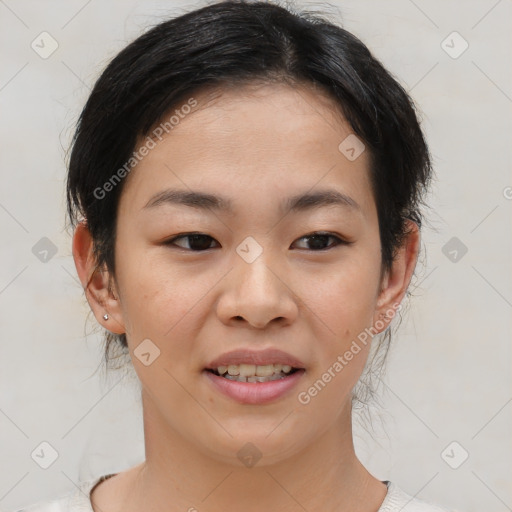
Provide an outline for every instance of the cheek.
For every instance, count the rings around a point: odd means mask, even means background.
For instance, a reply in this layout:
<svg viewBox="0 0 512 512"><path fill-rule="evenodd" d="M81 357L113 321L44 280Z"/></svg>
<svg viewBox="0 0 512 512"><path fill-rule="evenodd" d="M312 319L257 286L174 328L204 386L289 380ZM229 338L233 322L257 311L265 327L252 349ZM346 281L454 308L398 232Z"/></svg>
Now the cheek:
<svg viewBox="0 0 512 512"><path fill-rule="evenodd" d="M311 369L309 377L299 391L297 399L314 416L322 420L325 427L334 422L350 400L352 390L359 379L366 363L372 339L365 330L371 326L375 303L375 295L368 291L376 282L371 273L361 274L341 271L335 279L333 275L314 296L316 303L311 309L320 312L321 321L315 323L318 327L316 334L315 365Z"/></svg>
<svg viewBox="0 0 512 512"><path fill-rule="evenodd" d="M161 342L164 333L168 332L178 320L186 314L188 303L191 299L187 297L186 292L179 285L181 276L164 268L163 262L153 261L147 251L138 251L132 246L130 252L122 252L123 244L119 239L119 254L124 254L116 261L116 272L122 298L123 317L131 350L135 349L139 342L147 338L155 342L160 350L164 348Z"/></svg>
<svg viewBox="0 0 512 512"><path fill-rule="evenodd" d="M196 284L187 287L175 277L171 278L161 279L156 283L147 282L138 288L140 292L130 297L127 313L132 327L132 340L150 338L156 343L164 356L168 352L173 354L172 361L176 361L182 353L184 357L194 349L194 339L196 332L199 328L196 309L204 293L200 293L203 289Z"/></svg>
<svg viewBox="0 0 512 512"><path fill-rule="evenodd" d="M192 354L198 350L197 344L204 326L205 316L212 312L207 303L211 300L209 295L226 272L223 268L209 268L189 267L185 270L183 266L171 264L165 254L157 254L150 250L139 254L134 253L120 261L118 276L123 287L123 313L126 324L130 349L134 350L142 340L149 339L155 343L160 351L159 363L181 374L191 369L193 359Z"/></svg>
<svg viewBox="0 0 512 512"><path fill-rule="evenodd" d="M355 254L340 262L339 267L335 269L331 268L321 275L310 275L301 280L302 296L306 304L315 315L322 320L328 333L339 341L345 340L351 336L355 336L371 323L375 309L380 273L379 261L371 255L359 254Z"/></svg>
<svg viewBox="0 0 512 512"><path fill-rule="evenodd" d="M355 251L342 260L335 273L332 268L328 275L311 277L303 282L304 301L313 313L312 317L321 319L315 322L318 328L315 334L316 344L315 357L317 364L312 369L304 400L309 400L321 409L326 406L333 414L342 407L363 371L371 344L371 336L367 333L372 324L380 275L379 247L375 250Z"/></svg>

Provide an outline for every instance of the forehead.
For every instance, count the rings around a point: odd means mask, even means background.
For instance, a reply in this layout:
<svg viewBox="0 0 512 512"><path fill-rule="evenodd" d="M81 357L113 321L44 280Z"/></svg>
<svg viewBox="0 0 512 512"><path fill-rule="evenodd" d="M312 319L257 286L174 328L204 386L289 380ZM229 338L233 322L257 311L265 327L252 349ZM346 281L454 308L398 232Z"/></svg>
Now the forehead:
<svg viewBox="0 0 512 512"><path fill-rule="evenodd" d="M122 196L128 197L130 203L143 207L143 202L165 185L206 190L224 195L246 197L253 190L261 194L265 188L282 196L301 192L316 185L342 185L345 191L358 196L357 202L361 204L371 200L367 156L364 151L355 161L350 161L340 151L339 146L353 131L334 101L317 90L304 86L291 87L285 84L265 84L223 89L212 89L192 95L197 104L189 113L176 116L177 123L135 167L130 176ZM178 104L165 118L180 110Z"/></svg>
<svg viewBox="0 0 512 512"><path fill-rule="evenodd" d="M285 153L287 149L292 148L296 151L300 145L309 147L314 143L320 148L319 143L323 140L326 146L331 145L333 141L352 132L351 128L342 115L339 106L319 90L314 90L312 86L300 85L293 86L282 83L273 84L249 84L244 86L223 88L212 88L193 96L198 105L190 115L184 117L172 132L184 137L194 135L198 147L202 141L214 146L217 142L249 153L254 152L272 151ZM200 131L196 130L200 124Z"/></svg>

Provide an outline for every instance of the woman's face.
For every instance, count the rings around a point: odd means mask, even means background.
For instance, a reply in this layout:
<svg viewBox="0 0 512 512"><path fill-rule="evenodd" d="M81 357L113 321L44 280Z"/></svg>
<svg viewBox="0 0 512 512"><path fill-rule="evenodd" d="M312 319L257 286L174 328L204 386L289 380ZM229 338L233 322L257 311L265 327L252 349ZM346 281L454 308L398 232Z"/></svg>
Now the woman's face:
<svg viewBox="0 0 512 512"><path fill-rule="evenodd" d="M111 308L107 328L126 332L132 359L142 385L146 419L166 428L205 454L233 463L241 447L263 453L262 465L292 456L325 434L346 431L350 416L351 391L364 368L370 343L361 334L375 326L377 320L397 299L380 293L381 257L377 212L369 181L369 154L351 138L339 147L353 130L336 112L333 103L308 89L274 85L226 91L213 101L205 95L194 95L199 104L145 155L127 178L119 204L116 245L116 282L119 309ZM243 383L213 374L209 369L232 364L231 372L260 376L279 371L272 363L288 364L300 370L273 381ZM235 350L238 358L227 358Z"/></svg>

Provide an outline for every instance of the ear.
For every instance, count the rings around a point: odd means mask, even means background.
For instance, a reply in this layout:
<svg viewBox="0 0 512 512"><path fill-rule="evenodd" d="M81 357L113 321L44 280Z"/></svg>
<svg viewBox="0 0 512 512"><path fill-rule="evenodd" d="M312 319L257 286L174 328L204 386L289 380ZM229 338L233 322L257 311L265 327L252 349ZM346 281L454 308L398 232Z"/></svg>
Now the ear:
<svg viewBox="0 0 512 512"><path fill-rule="evenodd" d="M106 329L117 334L122 334L126 332L123 320L119 296L115 289L114 280L106 269L98 269L93 252L93 240L85 220L77 225L74 233L72 245L72 252L77 272L89 304L98 322ZM104 314L108 314L108 320L104 319Z"/></svg>
<svg viewBox="0 0 512 512"><path fill-rule="evenodd" d="M377 332L381 332L385 330L391 322L407 290L415 268L419 251L420 243L420 232L417 224L411 220L407 220L407 234L401 246L397 251L390 270L385 272L382 281L376 305L373 322L374 327Z"/></svg>

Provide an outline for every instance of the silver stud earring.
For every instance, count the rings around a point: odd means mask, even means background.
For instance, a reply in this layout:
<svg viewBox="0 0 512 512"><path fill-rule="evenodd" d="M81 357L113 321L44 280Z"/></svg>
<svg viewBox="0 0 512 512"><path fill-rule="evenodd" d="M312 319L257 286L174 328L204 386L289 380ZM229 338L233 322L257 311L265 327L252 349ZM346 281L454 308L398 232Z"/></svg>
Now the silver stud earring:
<svg viewBox="0 0 512 512"><path fill-rule="evenodd" d="M108 320L109 319L109 315L108 314L104 314L103 317L104 320Z"/></svg>

